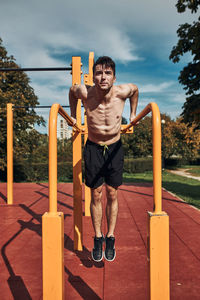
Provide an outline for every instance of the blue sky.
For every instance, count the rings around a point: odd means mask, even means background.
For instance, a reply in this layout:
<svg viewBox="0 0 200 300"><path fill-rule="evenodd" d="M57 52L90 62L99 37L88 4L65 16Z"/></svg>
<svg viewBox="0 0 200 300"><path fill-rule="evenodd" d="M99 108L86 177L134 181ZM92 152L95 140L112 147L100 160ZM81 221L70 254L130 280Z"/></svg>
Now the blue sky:
<svg viewBox="0 0 200 300"><path fill-rule="evenodd" d="M143 0L75 0L71 1L63 0L36 0L32 1L24 0L0 0L1 7L0 14L0 35L9 55L13 54L18 64L22 67L43 67L70 66L72 56L82 56L83 72L87 74L88 55L90 50L95 52L95 58L102 55L109 55L116 61L117 79L116 84L133 82L138 85L140 93L138 111L139 113L149 102L153 101L157 103L161 112L169 115L174 119L180 115L185 98L185 92L178 82L179 72L189 60L189 56L184 57L179 64L173 64L169 59L170 51L177 41L176 31L179 24L194 21L195 17L188 12L183 14L178 14L175 7L176 1ZM40 105L51 105L56 102L68 106L68 91L71 84L71 74L64 72L29 72L28 75L31 80L31 85L39 99ZM47 120L49 111L42 109L36 111ZM129 118L129 101L125 104L124 117ZM40 128L40 132L48 132L45 128Z"/></svg>

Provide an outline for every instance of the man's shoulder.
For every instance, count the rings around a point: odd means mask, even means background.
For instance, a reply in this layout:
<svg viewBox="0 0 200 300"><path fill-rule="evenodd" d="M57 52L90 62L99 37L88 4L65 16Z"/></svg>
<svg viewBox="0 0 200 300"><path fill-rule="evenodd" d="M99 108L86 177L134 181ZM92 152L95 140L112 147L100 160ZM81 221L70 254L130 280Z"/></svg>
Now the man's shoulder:
<svg viewBox="0 0 200 300"><path fill-rule="evenodd" d="M124 90L137 89L137 86L135 84L131 83L126 83L122 84L113 86L117 89L115 90L119 90L123 91Z"/></svg>
<svg viewBox="0 0 200 300"><path fill-rule="evenodd" d="M126 84L115 85L114 88L115 93L120 97L125 98L129 97L129 96L132 91L137 89L137 86L131 83L124 83Z"/></svg>
<svg viewBox="0 0 200 300"><path fill-rule="evenodd" d="M89 91L90 93L92 89L92 86L82 84L78 85L80 84L76 84L72 86L73 91L75 92L76 96L82 99L83 100L87 99Z"/></svg>

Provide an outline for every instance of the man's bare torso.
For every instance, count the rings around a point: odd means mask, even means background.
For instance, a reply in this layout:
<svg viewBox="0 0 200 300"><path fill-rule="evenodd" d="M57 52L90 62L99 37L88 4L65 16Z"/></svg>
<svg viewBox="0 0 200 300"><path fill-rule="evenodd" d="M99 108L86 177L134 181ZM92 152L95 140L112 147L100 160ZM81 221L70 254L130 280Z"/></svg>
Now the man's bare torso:
<svg viewBox="0 0 200 300"><path fill-rule="evenodd" d="M121 122L125 101L120 93L120 88L117 86L113 86L106 98L107 99L101 99L96 93L95 87L90 87L87 91L87 93L82 101L86 111L88 126L88 136L89 140L99 144L104 144L108 145L114 143L120 139Z"/></svg>

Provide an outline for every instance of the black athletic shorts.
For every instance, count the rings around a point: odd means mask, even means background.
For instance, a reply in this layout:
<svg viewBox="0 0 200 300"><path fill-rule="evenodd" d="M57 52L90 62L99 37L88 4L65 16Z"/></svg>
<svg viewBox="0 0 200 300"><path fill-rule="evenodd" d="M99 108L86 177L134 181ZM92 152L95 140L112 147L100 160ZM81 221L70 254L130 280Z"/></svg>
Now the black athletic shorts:
<svg viewBox="0 0 200 300"><path fill-rule="evenodd" d="M87 140L84 150L85 172L85 183L88 187L92 188L96 188L102 185L105 180L106 185L107 184L114 187L119 187L122 183L122 176L123 170L124 156L122 144L121 139L116 142L110 145L103 145L97 144L89 140Z"/></svg>

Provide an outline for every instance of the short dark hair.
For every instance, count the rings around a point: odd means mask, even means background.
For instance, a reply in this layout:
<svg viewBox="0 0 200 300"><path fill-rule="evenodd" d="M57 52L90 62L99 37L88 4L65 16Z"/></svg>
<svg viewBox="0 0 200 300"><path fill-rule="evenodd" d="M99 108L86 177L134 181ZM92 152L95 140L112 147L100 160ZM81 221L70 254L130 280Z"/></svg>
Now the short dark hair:
<svg viewBox="0 0 200 300"><path fill-rule="evenodd" d="M95 69L97 65L102 65L103 67L103 65L107 67L110 67L113 71L114 77L115 75L115 63L110 57L106 56L102 56L98 58L95 62L93 66L93 74L95 73Z"/></svg>

